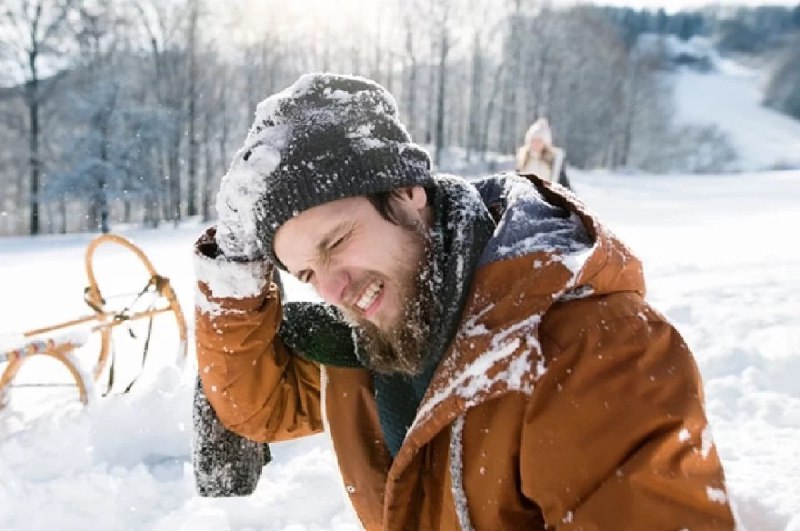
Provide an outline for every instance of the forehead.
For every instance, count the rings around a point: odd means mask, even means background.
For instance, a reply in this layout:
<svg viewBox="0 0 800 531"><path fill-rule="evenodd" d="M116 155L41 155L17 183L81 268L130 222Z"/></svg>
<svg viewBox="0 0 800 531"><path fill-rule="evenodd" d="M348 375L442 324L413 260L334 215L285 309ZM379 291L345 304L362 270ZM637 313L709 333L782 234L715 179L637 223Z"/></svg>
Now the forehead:
<svg viewBox="0 0 800 531"><path fill-rule="evenodd" d="M286 221L275 234L273 245L275 253L280 260L288 267L292 269L298 259L310 258L312 253L316 251L320 242L340 225L356 221L372 214L377 214L369 201L364 197L353 197L334 201L313 207Z"/></svg>

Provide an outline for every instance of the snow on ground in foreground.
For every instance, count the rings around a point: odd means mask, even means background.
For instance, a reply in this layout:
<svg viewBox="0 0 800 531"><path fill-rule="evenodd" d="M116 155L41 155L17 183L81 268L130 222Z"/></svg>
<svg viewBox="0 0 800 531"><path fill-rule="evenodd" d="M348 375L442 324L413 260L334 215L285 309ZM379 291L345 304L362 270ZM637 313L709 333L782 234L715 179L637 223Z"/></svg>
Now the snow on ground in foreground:
<svg viewBox="0 0 800 531"><path fill-rule="evenodd" d="M800 387L797 383L800 372L800 250L795 233L800 221L800 171L724 176L640 176L574 172L577 191L644 260L651 301L677 325L695 352L705 380L709 416L740 517L751 531L800 530ZM98 398L84 409L69 395L41 400L32 390L0 415L0 530L280 530L349 530L358 528L340 488L335 460L325 435L273 446L275 461L267 466L255 495L233 499L204 499L194 496L189 454L191 426L190 406L194 367L191 360L182 368L174 359L176 339L167 325L156 329L146 371L130 394ZM22 330L89 313L81 300L85 279L82 253L90 235L0 239L1 332ZM170 277L190 318L194 293L189 250L198 226L125 232L144 248L161 274ZM124 253L110 248L100 258L107 293L141 289L141 274ZM123 336L116 339L120 366L117 386L126 384L141 354L141 345ZM96 351L87 344L80 356L90 363ZM290 293L305 298L296 285L289 285Z"/></svg>
<svg viewBox="0 0 800 531"><path fill-rule="evenodd" d="M675 98L677 105L676 119L680 122L701 125L714 125L727 135L739 158L732 166L737 169L751 171L779 168L800 168L800 121L761 105L763 95L761 73L741 66L733 62L722 60L719 65L719 71L703 73L683 68L675 77Z"/></svg>

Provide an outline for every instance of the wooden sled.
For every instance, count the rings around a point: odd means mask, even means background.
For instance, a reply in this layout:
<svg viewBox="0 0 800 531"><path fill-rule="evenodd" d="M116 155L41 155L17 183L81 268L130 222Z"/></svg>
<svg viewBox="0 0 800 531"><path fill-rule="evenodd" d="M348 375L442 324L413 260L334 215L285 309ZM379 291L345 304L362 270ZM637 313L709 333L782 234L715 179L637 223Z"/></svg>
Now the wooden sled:
<svg viewBox="0 0 800 531"><path fill-rule="evenodd" d="M59 338L54 333L92 323L88 332L100 334L100 351L92 371L92 376L96 381L103 373L112 352L112 333L115 327L138 320L150 319L142 363L143 367L149 344L152 319L159 314L171 313L179 330L179 357L184 360L187 350L187 327L182 309L168 279L158 274L144 252L126 238L115 234L103 234L91 241L86 250L85 263L88 285L84 291L84 300L95 313L41 328L29 330L23 333L24 340L22 344L0 353L0 370L5 363L7 365L0 375L0 409L8 402L12 382L25 361L36 355L49 356L62 364L75 382L81 401L87 403L87 385L77 368L74 359L75 350L82 346L82 342L73 337ZM117 244L131 251L142 264L149 275L149 280L133 301L121 310L109 309L98 285L94 269L94 256L97 249L104 244ZM151 303L145 310L133 310L134 303L145 296L152 297ZM113 361L109 378L109 390L113 379ZM134 379L125 391L130 389Z"/></svg>

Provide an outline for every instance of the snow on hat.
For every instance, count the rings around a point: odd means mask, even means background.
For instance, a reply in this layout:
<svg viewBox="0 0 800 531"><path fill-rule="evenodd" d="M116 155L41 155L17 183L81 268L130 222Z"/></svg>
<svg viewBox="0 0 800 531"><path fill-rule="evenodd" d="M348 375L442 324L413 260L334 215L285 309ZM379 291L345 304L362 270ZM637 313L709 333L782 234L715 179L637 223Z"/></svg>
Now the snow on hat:
<svg viewBox="0 0 800 531"><path fill-rule="evenodd" d="M526 145L530 144L533 139L538 138L546 145L552 145L552 135L548 120L545 118L539 118L529 127L525 134L525 141Z"/></svg>
<svg viewBox="0 0 800 531"><path fill-rule="evenodd" d="M239 239L253 242L279 265L272 246L275 231L287 220L312 207L342 198L360 196L407 186L429 186L433 184L430 157L421 147L412 142L409 134L399 120L395 100L387 90L375 82L361 77L326 74L307 74L283 91L269 97L258 105L255 118L242 149L236 154L228 171L223 178L217 200L220 230L229 231Z"/></svg>

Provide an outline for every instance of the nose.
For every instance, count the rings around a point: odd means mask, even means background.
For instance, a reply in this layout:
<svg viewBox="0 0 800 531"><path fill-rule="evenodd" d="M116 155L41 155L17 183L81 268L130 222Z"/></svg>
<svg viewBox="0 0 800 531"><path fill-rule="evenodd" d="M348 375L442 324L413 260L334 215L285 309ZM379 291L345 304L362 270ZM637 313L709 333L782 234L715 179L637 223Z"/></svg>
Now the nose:
<svg viewBox="0 0 800 531"><path fill-rule="evenodd" d="M327 302L336 306L342 306L344 301L344 295L350 282L350 276L346 271L339 269L334 270L328 270L317 272L317 290L320 296Z"/></svg>

